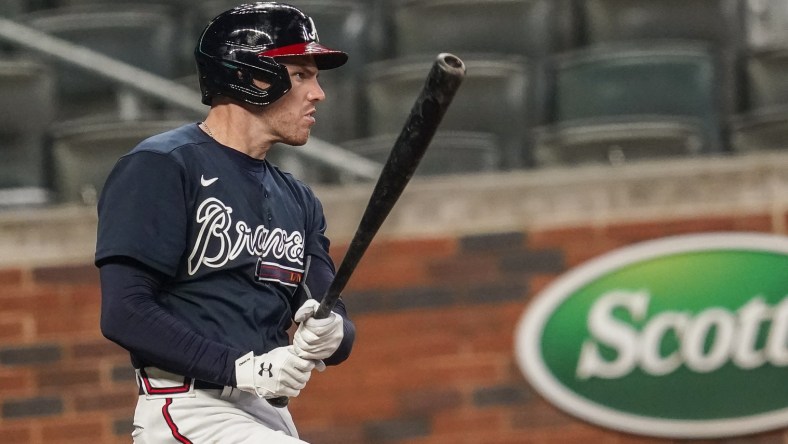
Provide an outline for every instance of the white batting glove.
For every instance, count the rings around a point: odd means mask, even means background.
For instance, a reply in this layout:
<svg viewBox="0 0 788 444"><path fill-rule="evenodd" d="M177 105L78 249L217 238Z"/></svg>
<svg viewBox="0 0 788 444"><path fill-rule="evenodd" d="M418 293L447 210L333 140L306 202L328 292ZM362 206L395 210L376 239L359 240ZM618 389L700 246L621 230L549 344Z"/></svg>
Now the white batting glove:
<svg viewBox="0 0 788 444"><path fill-rule="evenodd" d="M331 356L338 348L344 336L343 319L341 315L333 312L326 319L316 319L312 317L320 305L315 299L308 299L295 314L294 320L300 324L294 335L293 346L296 354L302 358L312 360L322 360Z"/></svg>
<svg viewBox="0 0 788 444"><path fill-rule="evenodd" d="M296 397L305 386L311 376L311 372L316 366L315 362L296 356L292 346L287 346L274 349L267 353L256 356L251 352L237 359L235 363L236 380L238 389L255 394L260 398L289 397Z"/></svg>

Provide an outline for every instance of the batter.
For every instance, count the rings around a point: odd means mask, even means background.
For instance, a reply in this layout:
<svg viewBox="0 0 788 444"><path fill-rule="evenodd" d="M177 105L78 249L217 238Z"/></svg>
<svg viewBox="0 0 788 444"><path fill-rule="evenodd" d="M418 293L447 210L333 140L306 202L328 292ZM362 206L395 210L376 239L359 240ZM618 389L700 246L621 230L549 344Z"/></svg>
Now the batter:
<svg viewBox="0 0 788 444"><path fill-rule="evenodd" d="M346 62L347 54L320 45L312 19L292 6L275 3L241 5L218 16L206 27L195 50L204 102L212 107L205 119L146 139L118 161L106 183L100 199L96 263L101 269L103 335L129 350L136 373L140 395L134 417L134 443L296 443L301 441L287 407L267 401L297 396L316 370L348 359L356 333L341 299L328 319L311 318L334 275L322 206L310 188L264 158L273 144L304 145L316 120L316 106L326 97L317 80L318 70L337 68ZM299 324L291 343L288 331L294 320Z"/></svg>

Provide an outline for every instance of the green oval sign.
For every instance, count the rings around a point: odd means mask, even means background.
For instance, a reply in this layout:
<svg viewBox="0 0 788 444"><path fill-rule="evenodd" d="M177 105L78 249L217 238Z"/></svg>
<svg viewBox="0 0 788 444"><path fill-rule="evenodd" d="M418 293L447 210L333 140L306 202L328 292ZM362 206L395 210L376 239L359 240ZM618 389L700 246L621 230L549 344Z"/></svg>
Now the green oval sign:
<svg viewBox="0 0 788 444"><path fill-rule="evenodd" d="M717 233L674 237L642 243L606 254L563 275L536 297L519 322L516 334L516 355L521 368L532 386L555 405L593 423L628 432L665 437L707 438L748 434L788 425L788 238L770 235L734 233Z"/></svg>

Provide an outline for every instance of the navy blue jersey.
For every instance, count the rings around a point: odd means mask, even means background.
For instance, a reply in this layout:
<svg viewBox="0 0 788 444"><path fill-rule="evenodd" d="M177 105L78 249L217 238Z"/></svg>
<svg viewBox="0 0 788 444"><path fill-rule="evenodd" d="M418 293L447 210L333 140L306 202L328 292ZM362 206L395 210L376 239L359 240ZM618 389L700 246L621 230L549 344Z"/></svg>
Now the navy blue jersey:
<svg viewBox="0 0 788 444"><path fill-rule="evenodd" d="M207 338L241 351L254 351L257 355L288 343L287 329L290 325L293 311L303 302L296 292L304 276L307 256L334 266L328 254L329 242L325 235L326 224L321 204L307 186L264 160L258 160L216 142L200 130L197 124L189 124L145 140L119 161L107 180L99 204L99 223L96 257L97 265L116 256L132 258L165 275L158 297L160 305L168 312Z"/></svg>

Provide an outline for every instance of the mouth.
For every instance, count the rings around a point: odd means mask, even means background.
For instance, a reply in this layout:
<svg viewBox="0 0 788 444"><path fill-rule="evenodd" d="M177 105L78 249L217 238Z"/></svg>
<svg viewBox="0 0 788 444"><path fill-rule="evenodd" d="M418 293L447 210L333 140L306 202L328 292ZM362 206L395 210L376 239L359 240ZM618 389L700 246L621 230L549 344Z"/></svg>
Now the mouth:
<svg viewBox="0 0 788 444"><path fill-rule="evenodd" d="M314 124L316 121L315 117L316 109L313 109L309 111L303 116L312 124Z"/></svg>

